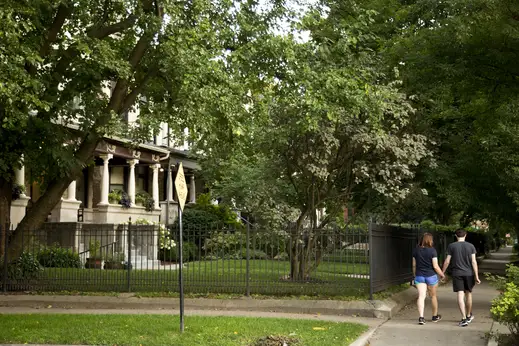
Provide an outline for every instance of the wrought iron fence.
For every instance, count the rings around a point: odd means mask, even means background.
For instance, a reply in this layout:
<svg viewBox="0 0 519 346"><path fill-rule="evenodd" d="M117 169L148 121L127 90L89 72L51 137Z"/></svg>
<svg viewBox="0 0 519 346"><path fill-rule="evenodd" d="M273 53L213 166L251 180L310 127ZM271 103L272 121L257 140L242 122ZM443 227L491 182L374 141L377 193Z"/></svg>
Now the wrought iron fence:
<svg viewBox="0 0 519 346"><path fill-rule="evenodd" d="M370 277L370 296L372 297L374 293L382 291L392 286L412 281L412 253L417 244L421 232L419 228L406 228L394 226L371 224L369 232L370 236L370 262L371 266Z"/></svg>
<svg viewBox="0 0 519 346"><path fill-rule="evenodd" d="M254 227L248 223L236 228L216 225L187 228L183 230L183 270L184 289L185 293L222 293L284 295L335 295L362 296L382 291L392 286L409 282L412 278L412 252L424 232L432 232L440 264L445 260L447 245L455 239L453 233L415 227L402 227L372 224L368 229L360 227L313 229L295 229L273 230ZM2 241L3 248L0 252L0 285L3 291L90 291L179 292L179 228L150 224L130 224L46 223L40 230L7 231L8 242ZM467 240L473 242L479 250L485 252L488 247L488 234L469 233Z"/></svg>
<svg viewBox="0 0 519 346"><path fill-rule="evenodd" d="M369 293L369 238L367 229L354 227L344 228L267 230L246 225L236 228L213 225L205 227L183 229L183 267L184 289L185 293L222 293L288 295L363 295ZM161 225L123 224L47 223L39 230L9 232L9 245L3 252L3 275L0 283L4 291L121 291L178 292L179 265L178 260L178 229L174 227L167 228Z"/></svg>

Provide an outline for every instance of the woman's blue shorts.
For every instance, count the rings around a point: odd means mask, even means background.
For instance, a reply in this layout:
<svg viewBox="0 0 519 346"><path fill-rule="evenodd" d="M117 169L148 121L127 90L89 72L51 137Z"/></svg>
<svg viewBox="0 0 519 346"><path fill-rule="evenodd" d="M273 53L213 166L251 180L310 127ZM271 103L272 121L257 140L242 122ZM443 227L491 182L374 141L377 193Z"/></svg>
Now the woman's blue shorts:
<svg viewBox="0 0 519 346"><path fill-rule="evenodd" d="M425 283L426 284L429 286L433 286L437 284L439 280L437 275L433 275L433 276L426 277L422 276L416 276L415 279L415 284Z"/></svg>

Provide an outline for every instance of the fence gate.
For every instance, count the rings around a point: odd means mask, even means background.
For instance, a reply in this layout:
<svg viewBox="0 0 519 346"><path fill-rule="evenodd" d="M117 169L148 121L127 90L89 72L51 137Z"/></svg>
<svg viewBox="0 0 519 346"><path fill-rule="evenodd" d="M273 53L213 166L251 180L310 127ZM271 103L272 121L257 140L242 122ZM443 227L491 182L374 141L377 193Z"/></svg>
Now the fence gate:
<svg viewBox="0 0 519 346"><path fill-rule="evenodd" d="M396 285L402 284L409 282L413 279L412 266L412 253L417 244L421 231L416 228L406 228L386 225L370 224L369 229L370 294L370 299L373 299L373 293L379 292Z"/></svg>

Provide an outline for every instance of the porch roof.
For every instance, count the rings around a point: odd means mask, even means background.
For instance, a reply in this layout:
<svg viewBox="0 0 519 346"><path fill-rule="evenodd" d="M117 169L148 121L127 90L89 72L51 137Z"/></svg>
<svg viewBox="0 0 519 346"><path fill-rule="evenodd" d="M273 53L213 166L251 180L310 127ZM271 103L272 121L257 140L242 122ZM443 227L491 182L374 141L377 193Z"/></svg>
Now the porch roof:
<svg viewBox="0 0 519 346"><path fill-rule="evenodd" d="M170 153L167 149L155 146L144 144L133 144L129 139L115 138L106 138L100 142L96 148L96 154L112 154L115 156L130 159L136 159L144 163L159 163L169 157Z"/></svg>

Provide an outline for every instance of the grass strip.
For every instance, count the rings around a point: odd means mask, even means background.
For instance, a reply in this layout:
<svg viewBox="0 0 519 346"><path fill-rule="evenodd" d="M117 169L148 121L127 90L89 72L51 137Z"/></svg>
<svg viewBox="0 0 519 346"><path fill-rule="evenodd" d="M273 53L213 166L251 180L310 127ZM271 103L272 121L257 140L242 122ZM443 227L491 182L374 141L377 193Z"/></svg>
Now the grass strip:
<svg viewBox="0 0 519 346"><path fill-rule="evenodd" d="M185 319L185 333L179 334L179 316L149 315L19 315L2 314L0 318L0 343L37 344L104 345L177 345L188 346L195 345L216 346L253 345L260 338L271 335L279 335L297 339L297 345L349 345L368 328L360 324L329 322L310 320L276 319L270 318L188 316Z"/></svg>

